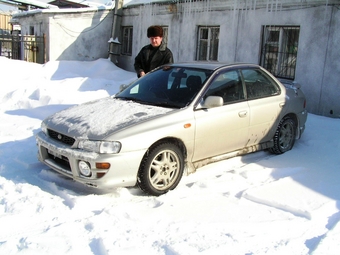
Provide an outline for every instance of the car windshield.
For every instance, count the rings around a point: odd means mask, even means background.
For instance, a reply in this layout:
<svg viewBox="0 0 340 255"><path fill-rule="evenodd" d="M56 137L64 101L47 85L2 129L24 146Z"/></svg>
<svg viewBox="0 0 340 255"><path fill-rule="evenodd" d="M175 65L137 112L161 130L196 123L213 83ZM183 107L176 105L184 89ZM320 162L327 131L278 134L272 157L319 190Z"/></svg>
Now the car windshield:
<svg viewBox="0 0 340 255"><path fill-rule="evenodd" d="M190 104L198 93L202 88L204 83L208 79L212 72L211 70L207 70L183 67L169 66L164 66L150 73L135 81L125 89L116 95L115 97L123 100L132 100L144 104L156 105L157 106L175 108L181 108Z"/></svg>

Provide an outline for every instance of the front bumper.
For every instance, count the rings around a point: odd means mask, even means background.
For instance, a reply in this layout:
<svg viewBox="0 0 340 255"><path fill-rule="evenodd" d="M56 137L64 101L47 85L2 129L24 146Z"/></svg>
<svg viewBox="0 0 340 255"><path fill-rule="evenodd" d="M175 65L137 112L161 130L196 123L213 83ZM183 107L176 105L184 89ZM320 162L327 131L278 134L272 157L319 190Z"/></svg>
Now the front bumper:
<svg viewBox="0 0 340 255"><path fill-rule="evenodd" d="M73 179L78 182L82 183L89 186L101 188L125 187L134 186L136 183L139 166L144 155L145 151L143 150L114 154L100 154L92 152L88 152L80 149L76 149L52 139L44 134L43 132L39 132L36 136L36 140L38 148L38 159L43 163L59 173ZM81 174L78 165L80 161L84 161L88 163L92 174L88 177ZM110 168L106 169L100 169L96 168L96 163L105 163L110 163Z"/></svg>

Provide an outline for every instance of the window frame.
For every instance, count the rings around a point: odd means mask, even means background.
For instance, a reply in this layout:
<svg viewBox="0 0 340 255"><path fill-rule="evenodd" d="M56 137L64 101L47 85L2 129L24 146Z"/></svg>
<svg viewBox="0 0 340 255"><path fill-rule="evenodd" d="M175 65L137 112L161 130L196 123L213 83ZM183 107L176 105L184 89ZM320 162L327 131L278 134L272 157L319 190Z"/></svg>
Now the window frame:
<svg viewBox="0 0 340 255"><path fill-rule="evenodd" d="M251 68L247 69L241 69L242 78L243 80L246 93L246 99L249 100L254 100L258 99L271 97L280 95L281 93L281 89L279 85L269 76L263 71L260 69L254 68ZM255 74L252 79L247 79L248 75L245 74L248 72ZM264 79L259 79L259 75L260 76Z"/></svg>
<svg viewBox="0 0 340 255"><path fill-rule="evenodd" d="M272 73L276 77L294 80L295 79L298 50L300 31L300 26L285 26L269 25L265 25L262 29L261 56L260 65Z"/></svg>
<svg viewBox="0 0 340 255"><path fill-rule="evenodd" d="M218 61L219 40L220 30L220 26L198 26L197 39L196 61ZM206 33L208 34L203 34Z"/></svg>
<svg viewBox="0 0 340 255"><path fill-rule="evenodd" d="M231 70L225 70L218 72L210 83L209 86L205 92L204 98L211 96L221 96L223 99L223 105L233 104L246 101L246 96L244 90L243 82L243 78L241 74L241 69L233 69Z"/></svg>
<svg viewBox="0 0 340 255"><path fill-rule="evenodd" d="M123 55L127 55L131 56L132 54L133 35L133 27L131 26L126 26L122 28L122 41L121 54ZM127 35L126 33L127 30Z"/></svg>

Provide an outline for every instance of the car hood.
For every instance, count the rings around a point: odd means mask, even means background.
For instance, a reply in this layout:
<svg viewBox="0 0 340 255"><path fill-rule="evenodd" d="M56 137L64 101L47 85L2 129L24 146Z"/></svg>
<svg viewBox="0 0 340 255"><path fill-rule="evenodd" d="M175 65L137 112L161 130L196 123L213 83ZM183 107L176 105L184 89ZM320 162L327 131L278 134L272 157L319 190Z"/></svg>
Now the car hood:
<svg viewBox="0 0 340 255"><path fill-rule="evenodd" d="M174 110L172 109L140 104L132 101L124 101L109 97L75 106L59 112L45 119L44 122L48 128L72 137L86 139L100 140L117 131L140 122L166 114L166 113Z"/></svg>

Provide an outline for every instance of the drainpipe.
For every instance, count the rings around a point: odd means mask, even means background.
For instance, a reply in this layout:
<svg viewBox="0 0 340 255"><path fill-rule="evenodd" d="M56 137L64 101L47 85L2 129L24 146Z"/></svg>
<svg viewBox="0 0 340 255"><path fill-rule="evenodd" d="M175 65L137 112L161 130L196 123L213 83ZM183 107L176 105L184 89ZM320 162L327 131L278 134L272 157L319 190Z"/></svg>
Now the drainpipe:
<svg viewBox="0 0 340 255"><path fill-rule="evenodd" d="M122 14L123 10L122 9L124 0L115 0L115 4L113 20L112 27L111 38L109 42L110 43L109 48L109 54L110 60L115 64L119 63L118 62L118 57L120 54L120 46L121 44L118 39L120 36L120 30Z"/></svg>

